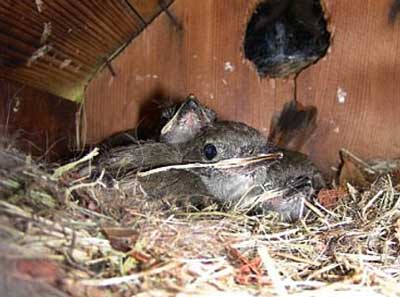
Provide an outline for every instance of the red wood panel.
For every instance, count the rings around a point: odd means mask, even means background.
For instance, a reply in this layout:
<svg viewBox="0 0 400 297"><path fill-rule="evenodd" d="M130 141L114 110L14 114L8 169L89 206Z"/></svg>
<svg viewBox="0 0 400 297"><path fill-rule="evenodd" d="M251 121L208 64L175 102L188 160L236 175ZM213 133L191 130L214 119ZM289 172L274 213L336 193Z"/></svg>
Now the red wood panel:
<svg viewBox="0 0 400 297"><path fill-rule="evenodd" d="M242 41L247 20L254 5L248 1L212 0L176 0L169 8L183 26L183 31L177 30L165 14L161 15L112 62L117 76L113 77L106 69L95 78L87 88L86 103L89 142L96 142L115 132L136 126L141 116L141 109L157 96L182 98L189 93L194 93L206 104L215 109L223 118L246 122L267 134L271 117L287 101L293 96L294 85L292 80L277 80L259 79L255 71L242 57ZM334 36L331 52L325 59L301 73L297 79L297 97L303 103L316 105L319 110L319 128L307 150L322 168L327 169L336 163L338 148L345 147L366 158L379 156L392 157L400 155L400 135L397 131L399 124L399 54L400 23L392 27L387 22L387 14L392 0L362 0L342 1L324 0L331 18L330 23ZM339 88L347 93L344 103L338 103L337 94Z"/></svg>
<svg viewBox="0 0 400 297"><path fill-rule="evenodd" d="M110 72L105 70L87 87L86 102L88 121L88 142L96 142L117 131L134 127L139 119L139 114L145 103L159 96L174 98L182 98L189 93L194 93L206 104L217 110L222 118L244 121L259 128L264 131L268 130L270 117L275 109L275 95L282 89L292 88L291 83L277 83L267 80L260 80L252 67L242 57L242 38L250 10L253 6L247 1L189 1L175 1L169 8L183 26L185 30L179 31L165 14L156 19L121 55L112 62L117 77L112 77ZM285 94L285 100L290 99Z"/></svg>
<svg viewBox="0 0 400 297"><path fill-rule="evenodd" d="M46 157L57 158L69 152L69 149L73 148L75 136L75 116L78 106L74 103L18 83L0 79L0 134L7 134L12 135L16 132L19 136L18 146L28 152L38 155L46 154Z"/></svg>
<svg viewBox="0 0 400 297"><path fill-rule="evenodd" d="M334 38L331 52L328 57L302 73L298 79L298 99L304 103L317 105L319 112L319 117L317 133L307 149L319 165L326 169L338 159L338 150L343 147L347 148L364 158L383 158L400 157L400 22L392 26L388 23L387 15L392 1L388 0L381 1L367 0L337 1L326 1L331 12L331 23L334 29ZM340 93L345 96L340 99Z"/></svg>
<svg viewBox="0 0 400 297"><path fill-rule="evenodd" d="M127 0L141 17L143 18L146 23L150 23L157 15L162 9L162 5L167 6L173 1L171 0ZM163 4L160 2L163 1Z"/></svg>

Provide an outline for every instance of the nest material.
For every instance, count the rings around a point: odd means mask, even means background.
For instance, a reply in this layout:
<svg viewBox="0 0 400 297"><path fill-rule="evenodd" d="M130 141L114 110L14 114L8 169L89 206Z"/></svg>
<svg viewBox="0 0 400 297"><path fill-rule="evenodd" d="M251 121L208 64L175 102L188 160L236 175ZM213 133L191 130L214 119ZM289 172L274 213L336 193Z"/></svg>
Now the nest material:
<svg viewBox="0 0 400 297"><path fill-rule="evenodd" d="M336 201L334 209L328 209L317 203L312 206L317 214L316 218L293 224L281 223L274 215L250 217L243 213L233 212L223 213L211 207L196 212L187 205L183 207L168 198L156 201L149 200L140 193L124 192L121 187L107 188L102 182L102 176L94 180L84 179L78 173L77 162L62 167L38 163L4 143L0 150L0 243L0 289L9 288L10 292L23 292L32 296L129 296L135 294L139 296L267 296L275 295L320 296L355 294L373 296L397 296L400 289L398 283L400 279L399 247L400 233L400 188L392 182L390 175L381 175L361 193L349 184L340 201ZM131 178L120 183L135 182ZM90 162L90 156L82 161Z"/></svg>

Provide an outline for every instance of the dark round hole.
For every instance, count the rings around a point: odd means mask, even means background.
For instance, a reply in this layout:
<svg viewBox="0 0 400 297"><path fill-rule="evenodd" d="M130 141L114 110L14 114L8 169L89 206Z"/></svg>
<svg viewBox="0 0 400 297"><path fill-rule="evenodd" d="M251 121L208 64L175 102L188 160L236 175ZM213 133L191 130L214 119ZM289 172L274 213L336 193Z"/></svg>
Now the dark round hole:
<svg viewBox="0 0 400 297"><path fill-rule="evenodd" d="M265 0L258 4L248 23L244 40L244 47L245 57L254 63L259 74L263 77L267 76L272 77L284 77L297 73L324 56L329 46L330 38L330 34L327 29L327 25L321 5L319 0Z"/></svg>

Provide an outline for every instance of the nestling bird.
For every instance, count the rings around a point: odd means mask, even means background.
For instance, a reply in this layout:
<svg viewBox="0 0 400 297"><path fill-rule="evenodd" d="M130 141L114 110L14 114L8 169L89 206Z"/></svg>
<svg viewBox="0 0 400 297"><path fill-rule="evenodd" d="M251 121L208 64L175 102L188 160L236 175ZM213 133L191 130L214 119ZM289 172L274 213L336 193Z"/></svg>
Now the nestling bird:
<svg viewBox="0 0 400 297"><path fill-rule="evenodd" d="M307 209L304 205L304 201L311 198L324 184L319 172L304 154L280 148L271 142L277 139L280 144L299 143L293 139L301 138L311 131L310 126L315 125L316 109L302 109L294 103L287 104L273 127L269 141L257 130L243 123L216 120L215 113L202 105L193 97L189 97L181 106L177 112L161 131L160 138L162 142L146 143L129 147L130 154L122 163L118 163L118 153L121 148L116 148L100 163L110 172L120 171L122 164L129 164L127 172L134 172L142 190L150 197L159 198L166 195L182 196L207 196L222 204L243 205L254 211L263 212L272 210L278 212L285 221L292 221L303 217ZM297 121L297 126L287 124L286 120ZM290 139L285 138L284 134L293 133Z"/></svg>
<svg viewBox="0 0 400 297"><path fill-rule="evenodd" d="M217 121L210 113L204 112L204 108L194 99L190 97L182 106L161 132L161 139L178 151L181 158L178 164L218 164L223 161L237 159L240 165L223 167L213 166L197 167L180 169L200 179L207 192L220 202L233 204L241 200L248 205L255 204L254 210L274 210L281 214L282 218L286 220L296 220L305 214L304 200L309 198L324 185L321 175L305 154L277 147L273 142L285 146L299 147L304 142L304 138L310 135L315 124L316 112L315 108L302 108L294 101L286 105L283 111L272 128L269 141L257 130L243 123L223 121ZM264 159L256 159L261 156L268 156ZM283 157L279 158L278 153L282 153ZM171 143L168 139L175 139ZM167 132L169 137L164 137ZM177 143L176 138L181 138ZM290 137L286 138L289 133Z"/></svg>

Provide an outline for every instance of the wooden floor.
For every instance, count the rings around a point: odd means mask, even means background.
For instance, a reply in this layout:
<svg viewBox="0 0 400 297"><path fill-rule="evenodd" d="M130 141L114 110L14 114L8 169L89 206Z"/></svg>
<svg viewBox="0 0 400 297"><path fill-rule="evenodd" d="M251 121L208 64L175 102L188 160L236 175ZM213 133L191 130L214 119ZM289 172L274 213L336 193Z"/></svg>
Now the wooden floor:
<svg viewBox="0 0 400 297"><path fill-rule="evenodd" d="M161 15L112 62L115 76L106 68L88 86L86 95L87 139L90 143L100 141L114 132L135 127L153 100L160 98L182 98L193 92L204 103L215 109L222 118L245 122L268 134L270 118L282 107L283 103L293 98L296 84L292 79L282 80L259 79L252 65L244 60L242 51L243 33L255 3L247 0L176 0L169 9L184 29L179 29L165 13ZM297 99L303 103L317 105L319 112L318 131L305 150L326 173L338 160L338 150L344 147L365 158L400 156L400 69L400 21L393 26L388 24L387 15L392 0L325 0L333 39L329 55L300 74L297 79Z"/></svg>

